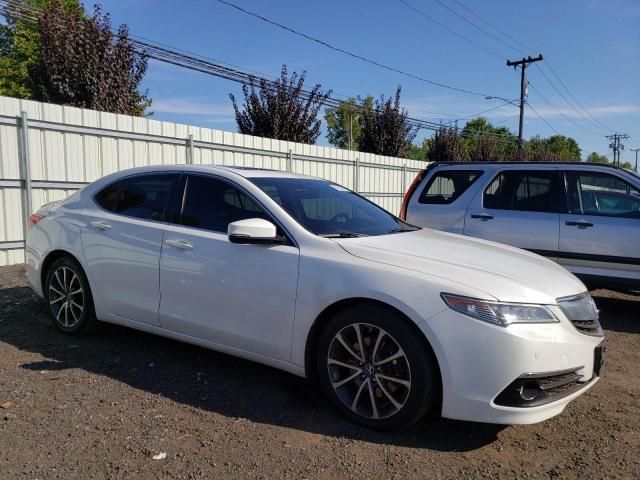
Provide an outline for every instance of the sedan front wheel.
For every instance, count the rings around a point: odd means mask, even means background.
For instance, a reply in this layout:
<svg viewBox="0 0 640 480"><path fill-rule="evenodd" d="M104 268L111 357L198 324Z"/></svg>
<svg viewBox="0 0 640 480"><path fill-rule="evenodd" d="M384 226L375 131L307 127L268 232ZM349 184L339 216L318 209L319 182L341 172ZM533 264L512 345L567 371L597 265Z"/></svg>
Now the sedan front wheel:
<svg viewBox="0 0 640 480"><path fill-rule="evenodd" d="M330 321L320 336L317 360L318 377L325 393L347 417L368 427L380 430L391 430L407 427L421 418L434 403L436 396L436 365L431 351L409 326L401 315L385 307L374 305L356 305L340 312Z"/></svg>

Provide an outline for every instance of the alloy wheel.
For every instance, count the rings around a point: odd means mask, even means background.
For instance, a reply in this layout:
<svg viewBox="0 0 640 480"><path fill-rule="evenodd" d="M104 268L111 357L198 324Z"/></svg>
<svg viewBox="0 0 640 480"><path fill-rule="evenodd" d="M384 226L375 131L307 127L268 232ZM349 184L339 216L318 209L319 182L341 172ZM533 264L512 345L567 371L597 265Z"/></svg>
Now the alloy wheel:
<svg viewBox="0 0 640 480"><path fill-rule="evenodd" d="M48 296L50 308L57 323L67 329L76 327L81 321L85 306L85 296L79 276L70 268L66 266L61 266L55 270L50 279L48 289Z"/></svg>
<svg viewBox="0 0 640 480"><path fill-rule="evenodd" d="M391 417L402 409L408 398L411 390L411 372L407 357L397 341L387 332L381 328L367 323L353 323L343 328L333 338L328 349L327 364L329 379L336 394L343 404L353 412L363 417L376 420Z"/></svg>

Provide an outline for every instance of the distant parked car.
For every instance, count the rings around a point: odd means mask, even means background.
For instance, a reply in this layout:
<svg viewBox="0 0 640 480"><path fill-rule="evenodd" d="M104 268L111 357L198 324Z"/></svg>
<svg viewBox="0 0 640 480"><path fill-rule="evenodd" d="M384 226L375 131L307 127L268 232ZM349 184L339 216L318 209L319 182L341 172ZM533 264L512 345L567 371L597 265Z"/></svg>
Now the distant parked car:
<svg viewBox="0 0 640 480"><path fill-rule="evenodd" d="M533 254L498 244L411 226L355 193L325 180L272 171L202 166L145 167L117 173L97 181L63 201L48 205L33 215L26 248L29 284L45 299L54 324L60 331L74 335L88 331L99 319L250 359L318 381L326 395L348 418L370 427L385 430L409 426L431 409L440 409L444 417L498 423L534 423L560 413L568 403L597 382L602 360L602 332L594 304L584 285L566 270Z"/></svg>
<svg viewBox="0 0 640 480"><path fill-rule="evenodd" d="M632 172L606 165L582 163L433 163L419 173L406 194L400 216L411 224L496 241L528 250L558 262L593 287L640 289L640 177Z"/></svg>

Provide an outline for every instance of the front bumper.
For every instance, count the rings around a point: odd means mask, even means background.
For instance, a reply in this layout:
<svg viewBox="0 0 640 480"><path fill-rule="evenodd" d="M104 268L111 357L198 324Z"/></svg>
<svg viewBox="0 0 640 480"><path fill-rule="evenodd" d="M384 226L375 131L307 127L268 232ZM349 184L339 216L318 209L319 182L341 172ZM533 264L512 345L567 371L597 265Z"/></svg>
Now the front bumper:
<svg viewBox="0 0 640 480"><path fill-rule="evenodd" d="M439 363L443 386L442 417L455 419L503 424L527 424L539 422L561 413L568 403L591 388L599 380L593 370L600 370L596 360L596 349L603 341L603 337L585 335L577 330L558 308L550 307L561 322L552 324L513 324L505 328L479 321L448 309L425 321L420 326L432 345ZM571 388L543 401L523 406L504 401L504 391L512 388L518 379L529 376L533 378L549 376L555 373L572 371L580 378Z"/></svg>

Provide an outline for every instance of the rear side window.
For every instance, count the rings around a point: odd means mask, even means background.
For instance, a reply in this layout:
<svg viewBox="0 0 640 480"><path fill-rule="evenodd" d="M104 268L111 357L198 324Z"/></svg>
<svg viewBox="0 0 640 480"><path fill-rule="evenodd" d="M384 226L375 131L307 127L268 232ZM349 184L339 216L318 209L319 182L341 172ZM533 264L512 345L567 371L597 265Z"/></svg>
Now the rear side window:
<svg viewBox="0 0 640 480"><path fill-rule="evenodd" d="M168 198L176 189L179 175L175 174L151 174L149 175L138 175L124 179L106 187L95 195L94 199L101 207L111 212L130 217L147 220L162 221Z"/></svg>
<svg viewBox="0 0 640 480"><path fill-rule="evenodd" d="M186 226L227 233L229 223L240 220L252 218L261 218L270 220L259 205L238 189L219 179L203 176L193 175L188 177L186 184L180 223Z"/></svg>
<svg viewBox="0 0 640 480"><path fill-rule="evenodd" d="M557 173L553 171L520 171L510 170L499 173L485 190L483 196L483 207L491 209L542 212L557 212L556 200L557 196Z"/></svg>
<svg viewBox="0 0 640 480"><path fill-rule="evenodd" d="M568 213L576 214L612 216L631 218L640 218L640 191L625 181L613 175L604 173L586 172L567 172L566 176Z"/></svg>
<svg viewBox="0 0 640 480"><path fill-rule="evenodd" d="M465 192L480 176L484 172L478 171L443 171L435 173L431 178L423 190L419 198L419 203L426 204L451 204Z"/></svg>

